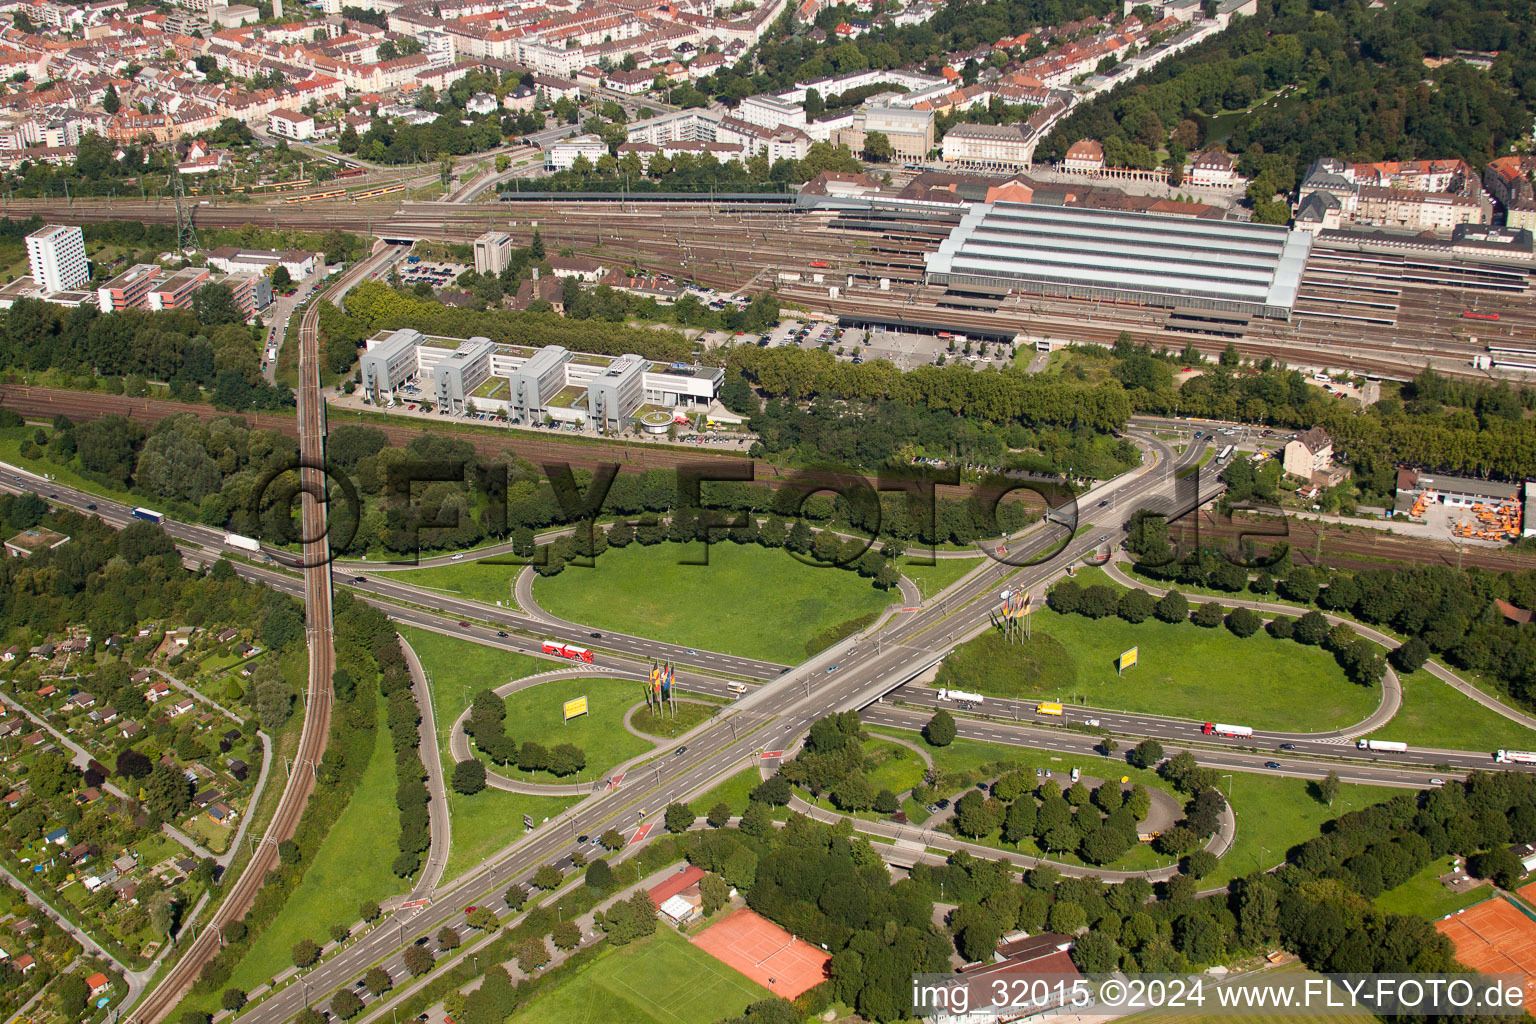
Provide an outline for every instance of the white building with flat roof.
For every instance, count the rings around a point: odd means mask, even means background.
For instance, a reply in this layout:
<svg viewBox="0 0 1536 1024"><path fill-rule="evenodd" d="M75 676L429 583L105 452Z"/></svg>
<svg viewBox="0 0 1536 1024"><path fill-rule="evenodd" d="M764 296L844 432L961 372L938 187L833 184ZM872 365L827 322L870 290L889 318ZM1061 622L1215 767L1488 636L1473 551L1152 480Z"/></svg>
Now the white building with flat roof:
<svg viewBox="0 0 1536 1024"><path fill-rule="evenodd" d="M359 369L363 393L375 404L384 404L403 383L419 372L418 348L426 338L414 329L401 329L368 340L365 351L360 358Z"/></svg>
<svg viewBox="0 0 1536 1024"><path fill-rule="evenodd" d="M509 233L495 231L486 231L475 239L473 246L475 269L479 275L497 275L508 266L513 246L513 239Z"/></svg>
<svg viewBox="0 0 1536 1024"><path fill-rule="evenodd" d="M597 135L579 135L554 143L545 152L545 169L552 172L569 170L579 158L585 157L589 163L594 165L604 155L608 153L608 146Z"/></svg>
<svg viewBox="0 0 1536 1024"><path fill-rule="evenodd" d="M57 293L79 288L89 282L90 274L81 227L72 225L48 225L28 235L25 240L32 278L45 293Z"/></svg>

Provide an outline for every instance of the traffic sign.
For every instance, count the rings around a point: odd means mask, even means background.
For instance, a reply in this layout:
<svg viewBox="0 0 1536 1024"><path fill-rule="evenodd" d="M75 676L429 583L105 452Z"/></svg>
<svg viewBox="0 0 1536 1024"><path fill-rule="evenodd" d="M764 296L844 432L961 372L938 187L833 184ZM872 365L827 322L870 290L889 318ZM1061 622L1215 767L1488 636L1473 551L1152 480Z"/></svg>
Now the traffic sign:
<svg viewBox="0 0 1536 1024"><path fill-rule="evenodd" d="M525 826L525 829L531 830L534 826L534 824L532 816L528 814L523 814L523 822Z"/></svg>

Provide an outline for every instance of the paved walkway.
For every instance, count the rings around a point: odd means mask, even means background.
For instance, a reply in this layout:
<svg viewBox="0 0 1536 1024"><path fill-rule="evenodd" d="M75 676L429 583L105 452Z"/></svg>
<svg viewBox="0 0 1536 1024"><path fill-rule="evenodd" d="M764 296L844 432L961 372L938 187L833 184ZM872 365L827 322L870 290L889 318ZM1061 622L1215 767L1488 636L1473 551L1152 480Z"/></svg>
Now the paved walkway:
<svg viewBox="0 0 1536 1024"><path fill-rule="evenodd" d="M1495 713L1527 728L1536 729L1536 718L1509 706L1475 686L1443 666L1431 660L1425 663L1424 670ZM1395 715L1401 704L1401 685L1394 671L1389 667L1383 683L1383 702L1376 712L1354 728L1339 732L1360 734L1381 727ZM1298 616L1308 610L1300 607L1241 599L1223 597L1207 599L1220 601L1224 606L1242 606L1272 618L1277 615ZM1401 644L1397 639L1360 622L1323 612L1330 624L1347 624L1359 634L1389 650L1394 650ZM1122 585L1144 589L1157 596L1165 594L1167 590L1133 578L1113 562L1103 567L1108 576ZM1313 738L1320 734L1314 734L1299 734Z"/></svg>
<svg viewBox="0 0 1536 1024"><path fill-rule="evenodd" d="M449 858L451 839L451 824L442 761L437 740L434 705L424 671L414 649L402 636L398 640L413 681L413 696L420 714L419 733L419 753L426 773L429 796L429 817L430 845L425 866L410 896L417 897L429 894L436 889Z"/></svg>

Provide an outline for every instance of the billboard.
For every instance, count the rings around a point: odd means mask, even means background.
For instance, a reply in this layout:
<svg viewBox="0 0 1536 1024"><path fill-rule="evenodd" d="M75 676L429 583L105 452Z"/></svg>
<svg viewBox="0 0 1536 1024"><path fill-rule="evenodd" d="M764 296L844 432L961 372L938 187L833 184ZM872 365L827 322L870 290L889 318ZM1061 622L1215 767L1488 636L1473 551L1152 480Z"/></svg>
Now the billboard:
<svg viewBox="0 0 1536 1024"><path fill-rule="evenodd" d="M588 697L584 695L563 703L563 720L567 721L571 719L588 713Z"/></svg>
<svg viewBox="0 0 1536 1024"><path fill-rule="evenodd" d="M1139 646L1124 651L1119 657L1118 670L1123 673L1124 669L1131 667L1137 664L1139 653Z"/></svg>

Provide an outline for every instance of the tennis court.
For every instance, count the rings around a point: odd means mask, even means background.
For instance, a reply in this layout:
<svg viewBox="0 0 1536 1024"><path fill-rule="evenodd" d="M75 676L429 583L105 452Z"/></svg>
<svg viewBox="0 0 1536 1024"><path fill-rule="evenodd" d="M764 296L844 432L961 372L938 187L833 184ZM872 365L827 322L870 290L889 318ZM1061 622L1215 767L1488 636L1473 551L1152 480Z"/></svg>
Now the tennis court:
<svg viewBox="0 0 1536 1024"><path fill-rule="evenodd" d="M1501 897L1488 900L1436 922L1436 928L1452 940L1459 960L1476 971L1492 974L1520 974L1526 978L1527 1004L1536 994L1536 923L1507 899Z"/></svg>
<svg viewBox="0 0 1536 1024"><path fill-rule="evenodd" d="M829 955L817 947L805 942L749 909L742 908L733 912L692 939L694 944L717 959L781 997L792 999L823 981Z"/></svg>

